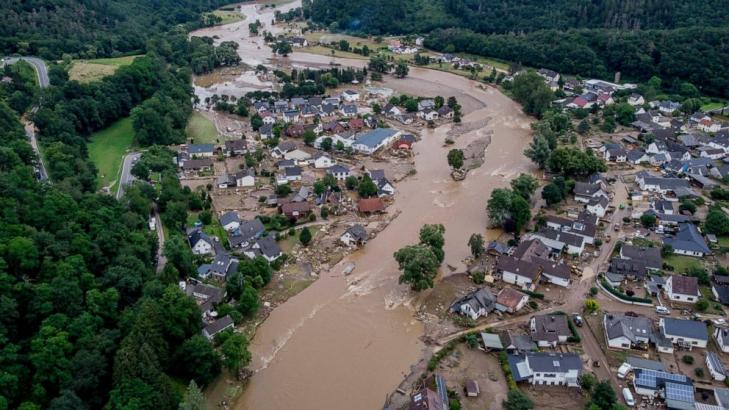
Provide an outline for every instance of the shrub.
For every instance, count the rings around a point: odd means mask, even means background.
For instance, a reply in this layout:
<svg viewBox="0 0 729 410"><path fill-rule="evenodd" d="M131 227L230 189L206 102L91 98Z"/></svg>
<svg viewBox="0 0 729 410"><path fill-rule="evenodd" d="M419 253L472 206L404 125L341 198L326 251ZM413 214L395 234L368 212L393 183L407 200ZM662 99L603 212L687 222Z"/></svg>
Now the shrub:
<svg viewBox="0 0 729 410"><path fill-rule="evenodd" d="M683 363L688 364L690 365L694 363L694 357L690 355L684 355L682 358Z"/></svg>
<svg viewBox="0 0 729 410"><path fill-rule="evenodd" d="M590 288L590 292L591 296L596 296L598 292L598 288L594 286Z"/></svg>
<svg viewBox="0 0 729 410"><path fill-rule="evenodd" d="M520 290L521 292L526 294L534 298L539 299L544 299L544 294L527 290Z"/></svg>
<svg viewBox="0 0 729 410"><path fill-rule="evenodd" d="M652 303L651 299L632 296L629 296L623 293L619 290L614 288L603 278L601 277L600 282L603 287L612 294L621 299L628 301L636 302L641 303Z"/></svg>
<svg viewBox="0 0 729 410"><path fill-rule="evenodd" d="M473 272L471 275L471 277L474 283L478 284L482 284L484 283L485 273L483 272Z"/></svg>
<svg viewBox="0 0 729 410"><path fill-rule="evenodd" d="M532 300L531 299L528 303L531 308L533 309L537 309L538 307L538 305L536 301Z"/></svg>
<svg viewBox="0 0 729 410"><path fill-rule="evenodd" d="M698 368L695 368L694 372L697 377L702 378L704 377L704 372L703 368L696 367Z"/></svg>

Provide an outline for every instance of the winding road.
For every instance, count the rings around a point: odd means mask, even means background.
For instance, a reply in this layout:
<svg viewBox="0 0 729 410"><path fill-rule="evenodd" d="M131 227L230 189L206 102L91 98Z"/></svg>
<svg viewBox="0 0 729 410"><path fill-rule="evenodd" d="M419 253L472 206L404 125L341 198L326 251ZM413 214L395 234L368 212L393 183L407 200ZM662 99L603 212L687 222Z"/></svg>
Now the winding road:
<svg viewBox="0 0 729 410"><path fill-rule="evenodd" d="M0 66L4 67L7 64L13 64L20 60L24 60L33 66L37 75L39 85L42 89L48 87L50 83L46 64L42 59L35 57L4 57ZM48 181L49 177L40 150L36 135L36 129L34 124L26 118L24 121L24 126L26 134L35 153L38 159L38 163L36 167L37 175L38 179L42 181ZM34 106L30 112L37 112L38 106Z"/></svg>

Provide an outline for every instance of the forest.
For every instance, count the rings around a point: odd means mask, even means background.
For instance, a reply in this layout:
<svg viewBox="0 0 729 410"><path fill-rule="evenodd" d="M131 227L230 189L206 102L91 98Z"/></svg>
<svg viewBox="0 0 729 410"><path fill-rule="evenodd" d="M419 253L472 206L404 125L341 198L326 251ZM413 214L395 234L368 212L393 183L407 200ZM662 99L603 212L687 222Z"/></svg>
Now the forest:
<svg viewBox="0 0 729 410"><path fill-rule="evenodd" d="M215 23L213 16L202 13L235 1L229 0L128 0L106 1L72 0L57 1L41 0L6 0L0 10L0 52L4 54L19 53L25 55L37 55L46 59L59 60L64 53L79 58L113 57L122 54L136 54L144 51L146 42L151 37L166 31L179 24L184 24L190 29Z"/></svg>
<svg viewBox="0 0 729 410"><path fill-rule="evenodd" d="M374 1L367 2L328 0L315 0L304 9L306 14L315 21L335 30L361 34L426 34L426 46L441 52L467 52L531 66L549 68L563 73L612 79L615 72L620 71L624 80L643 81L655 75L670 83L676 80L691 82L707 95L729 97L729 70L725 70L725 62L729 60L729 15L716 12L729 8L729 0L713 0L709 2L668 0L664 1L626 1L586 2L571 0L497 2L485 0L439 0L432 2L417 0Z"/></svg>

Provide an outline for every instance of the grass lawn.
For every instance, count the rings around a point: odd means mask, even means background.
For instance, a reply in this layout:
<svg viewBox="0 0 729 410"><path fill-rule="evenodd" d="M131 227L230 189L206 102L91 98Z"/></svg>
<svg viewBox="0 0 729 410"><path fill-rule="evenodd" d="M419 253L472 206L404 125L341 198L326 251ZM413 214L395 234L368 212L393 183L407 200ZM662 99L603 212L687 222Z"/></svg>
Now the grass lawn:
<svg viewBox="0 0 729 410"><path fill-rule="evenodd" d="M712 102L701 106L700 110L704 112L722 108L722 107L726 105L726 103L716 102Z"/></svg>
<svg viewBox="0 0 729 410"><path fill-rule="evenodd" d="M295 245L300 244L299 237L301 229L296 229L296 234L292 236L288 236L288 230L283 232L287 236L278 243L283 252L288 253L292 250ZM320 224L314 226L310 226L309 229L312 235L312 242L315 240L317 235L321 228Z"/></svg>
<svg viewBox="0 0 729 410"><path fill-rule="evenodd" d="M729 247L729 236L719 236L721 237L717 237L718 243L721 247Z"/></svg>
<svg viewBox="0 0 729 410"><path fill-rule="evenodd" d="M221 25L228 24L239 21L245 19L245 16L239 12L228 8L224 8L216 10L211 14L213 14L221 18L223 20L219 24Z"/></svg>
<svg viewBox="0 0 729 410"><path fill-rule="evenodd" d="M691 267L702 267L701 260L693 257L678 255L674 255L676 254L664 258L664 263L674 267L674 271L678 273L684 273Z"/></svg>
<svg viewBox="0 0 729 410"><path fill-rule="evenodd" d="M133 131L131 118L127 117L116 122L105 129L92 134L88 146L89 157L97 168L99 185L104 186L115 184L121 172L122 160L124 153L133 145Z"/></svg>
<svg viewBox="0 0 729 410"><path fill-rule="evenodd" d="M198 144L207 143L216 143L219 136L216 128L213 122L199 112L193 112L188 121L186 129L186 133L189 138L193 139L194 143Z"/></svg>
<svg viewBox="0 0 729 410"><path fill-rule="evenodd" d="M81 82L90 82L95 81L112 74L120 67L131 64L138 55L113 58L105 58L89 60L74 60L69 71L69 79Z"/></svg>

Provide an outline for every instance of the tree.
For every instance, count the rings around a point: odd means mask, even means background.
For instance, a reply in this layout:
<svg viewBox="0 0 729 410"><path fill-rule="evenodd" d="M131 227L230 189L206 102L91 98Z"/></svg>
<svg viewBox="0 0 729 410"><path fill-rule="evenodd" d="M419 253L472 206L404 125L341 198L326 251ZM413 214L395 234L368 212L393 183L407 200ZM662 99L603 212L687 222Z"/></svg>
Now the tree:
<svg viewBox="0 0 729 410"><path fill-rule="evenodd" d="M511 215L513 220L515 224L515 232L521 232L528 223L531 218L531 211L530 207L528 203L522 196L514 194L512 198L511 211Z"/></svg>
<svg viewBox="0 0 729 410"><path fill-rule="evenodd" d="M190 378L201 385L206 385L215 379L221 371L221 361L219 356L205 337L199 334L193 336L185 341L176 352L173 361L175 364L177 374L186 379Z"/></svg>
<svg viewBox="0 0 729 410"><path fill-rule="evenodd" d="M715 206L710 209L705 220L704 224L704 228L706 232L718 235L725 235L729 234L729 218L719 206Z"/></svg>
<svg viewBox="0 0 729 410"><path fill-rule="evenodd" d="M419 237L420 243L429 246L436 257L439 263L442 263L444 259L444 253L443 249L445 240L444 237L445 227L441 224L427 224L420 228Z"/></svg>
<svg viewBox="0 0 729 410"><path fill-rule="evenodd" d="M594 374L588 373L583 373L579 378L579 384L582 389L589 394L590 394L598 381Z"/></svg>
<svg viewBox="0 0 729 410"><path fill-rule="evenodd" d="M257 113L251 117L250 122L251 126L254 131L257 131L264 125L262 117Z"/></svg>
<svg viewBox="0 0 729 410"><path fill-rule="evenodd" d="M548 206L556 204L560 202L564 199L563 193L559 187L553 183L550 183L545 186L542 191L542 197L546 202Z"/></svg>
<svg viewBox="0 0 729 410"><path fill-rule="evenodd" d="M179 406L179 410L206 410L207 407L203 393L195 382L195 380L191 380L181 402Z"/></svg>
<svg viewBox="0 0 729 410"><path fill-rule="evenodd" d="M272 277L273 271L267 260L263 256L258 256L252 259L247 258L239 262L237 272L243 276L243 278L248 278L253 286L257 288L260 288L266 285ZM245 290L240 279L237 280L238 286L239 287L232 289L231 296L235 298L242 298L241 293Z"/></svg>
<svg viewBox="0 0 729 410"><path fill-rule="evenodd" d="M359 183L358 179L355 176L351 175L345 179L345 187L349 190L354 190L358 188Z"/></svg>
<svg viewBox="0 0 729 410"><path fill-rule="evenodd" d="M238 374L240 368L248 365L251 359L251 355L248 349L249 342L245 335L238 333L234 333L229 335L222 344L220 349L223 356L223 364L232 374Z"/></svg>
<svg viewBox="0 0 729 410"><path fill-rule="evenodd" d="M471 253L474 258L478 258L485 251L484 246L485 242L483 236L477 233L475 233L470 236L468 243Z"/></svg>
<svg viewBox="0 0 729 410"><path fill-rule="evenodd" d="M464 163L464 152L460 149L451 149L447 155L448 164L455 170L460 170Z"/></svg>
<svg viewBox="0 0 729 410"><path fill-rule="evenodd" d="M709 305L709 301L702 297L696 302L696 307L697 311L701 312L705 312L708 309Z"/></svg>
<svg viewBox="0 0 729 410"><path fill-rule="evenodd" d="M687 211L693 215L696 212L697 208L695 204L692 201L688 200L683 200L680 205L679 208L680 212Z"/></svg>
<svg viewBox="0 0 729 410"><path fill-rule="evenodd" d="M257 290L252 286L248 282L250 281L246 280L242 290L238 298L238 302L236 308L238 312L245 317L252 317L257 311L260 306L260 302Z"/></svg>
<svg viewBox="0 0 729 410"><path fill-rule="evenodd" d="M278 197L283 197L288 196L292 192L291 188L288 183L285 184L277 185L275 191L275 192Z"/></svg>
<svg viewBox="0 0 729 410"><path fill-rule="evenodd" d="M551 154L547 162L547 166L552 172L556 172L566 176L583 175L589 175L596 172L605 172L607 168L603 160L597 157L590 152L585 152L579 149L571 147L557 147Z"/></svg>
<svg viewBox="0 0 729 410"><path fill-rule="evenodd" d="M589 122L585 119L584 119L579 122L577 129L577 132L582 135L584 135L588 133L590 129L590 127Z"/></svg>
<svg viewBox="0 0 729 410"><path fill-rule="evenodd" d="M518 389L510 389L505 400L502 401L502 405L504 410L529 410L534 409L534 404L532 400Z"/></svg>
<svg viewBox="0 0 729 410"><path fill-rule="evenodd" d="M290 43L286 41L281 41L274 44L273 49L274 52L285 57L286 57L293 51Z"/></svg>
<svg viewBox="0 0 729 410"><path fill-rule="evenodd" d="M540 169L544 169L550 157L551 153L551 149L548 141L545 137L541 136L535 136L534 140L530 144L530 145L524 152L525 156L530 159L536 164L538 165Z"/></svg>
<svg viewBox="0 0 729 410"><path fill-rule="evenodd" d="M321 149L328 152L331 151L332 147L332 142L333 144L332 138L328 137L327 137L322 140L320 147ZM338 141L338 143L343 143L340 141Z"/></svg>
<svg viewBox="0 0 729 410"><path fill-rule="evenodd" d="M314 143L316 139L316 135L313 130L306 130L303 135L303 139L306 145L313 146ZM331 149L331 138L329 144L329 149L324 149L327 151Z"/></svg>
<svg viewBox="0 0 729 410"><path fill-rule="evenodd" d="M524 199L529 200L531 196L535 191L538 186L538 181L532 175L521 173L518 177L512 180L510 184L513 191L518 194L522 196Z"/></svg>
<svg viewBox="0 0 729 410"><path fill-rule="evenodd" d="M164 255L169 263L175 267L180 274L185 275L189 275L193 273L192 255L190 248L184 239L180 235L175 235L165 241L164 251Z"/></svg>
<svg viewBox="0 0 729 410"><path fill-rule="evenodd" d="M380 73L385 73L389 71L390 67L389 63L387 61L384 57L380 55L371 56L368 66L369 70L373 72Z"/></svg>
<svg viewBox="0 0 729 410"><path fill-rule="evenodd" d="M543 78L534 72L530 71L519 75L514 78L511 90L516 100L521 103L525 112L540 118L550 105L553 99L553 93L545 83Z"/></svg>
<svg viewBox="0 0 729 410"><path fill-rule="evenodd" d="M399 264L399 268L402 272L399 278L399 282L409 284L412 290L419 291L433 287L433 280L437 274L437 270L440 263L430 247L424 244L406 246L394 253L394 257Z"/></svg>
<svg viewBox="0 0 729 410"><path fill-rule="evenodd" d="M640 221L643 226L650 229L656 225L656 221L657 219L655 214L649 213L645 213L640 217Z"/></svg>
<svg viewBox="0 0 729 410"><path fill-rule="evenodd" d="M308 227L304 227L301 231L299 237L299 241L300 241L302 245L306 246L310 243L312 239L312 235L310 229L309 231Z"/></svg>
<svg viewBox="0 0 729 410"><path fill-rule="evenodd" d="M362 178L359 182L357 187L359 196L362 198L367 198L372 197L377 195L378 190L376 184L373 182L368 174L364 174Z"/></svg>
<svg viewBox="0 0 729 410"><path fill-rule="evenodd" d="M504 222L511 216L510 211L513 194L509 189L498 188L493 190L487 205L487 213L492 224L496 226L503 226Z"/></svg>
<svg viewBox="0 0 729 410"><path fill-rule="evenodd" d="M584 309L585 313L590 314L594 313L600 309L599 303L594 299L590 298L589 298L585 300L584 305Z"/></svg>
<svg viewBox="0 0 729 410"><path fill-rule="evenodd" d="M600 409L605 410L610 410L612 406L617 402L617 397L615 392L612 387L608 381L600 381L595 387L592 395L591 404L597 405Z"/></svg>
<svg viewBox="0 0 729 410"><path fill-rule="evenodd" d="M395 75L399 78L403 78L407 76L409 72L409 68L407 64L404 60L400 59L397 63L395 67Z"/></svg>

